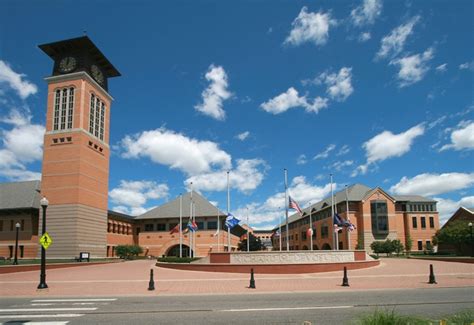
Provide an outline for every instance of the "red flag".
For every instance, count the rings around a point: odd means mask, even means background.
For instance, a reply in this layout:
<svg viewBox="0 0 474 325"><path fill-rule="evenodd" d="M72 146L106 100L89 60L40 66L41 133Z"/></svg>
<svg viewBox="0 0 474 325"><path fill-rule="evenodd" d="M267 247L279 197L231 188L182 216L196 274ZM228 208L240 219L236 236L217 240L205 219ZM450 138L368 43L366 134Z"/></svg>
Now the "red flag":
<svg viewBox="0 0 474 325"><path fill-rule="evenodd" d="M290 195L289 198L289 208L297 210L302 216L302 211L296 201L294 201L291 197Z"/></svg>
<svg viewBox="0 0 474 325"><path fill-rule="evenodd" d="M170 232L170 234L177 233L179 232L179 226L181 225L177 224Z"/></svg>

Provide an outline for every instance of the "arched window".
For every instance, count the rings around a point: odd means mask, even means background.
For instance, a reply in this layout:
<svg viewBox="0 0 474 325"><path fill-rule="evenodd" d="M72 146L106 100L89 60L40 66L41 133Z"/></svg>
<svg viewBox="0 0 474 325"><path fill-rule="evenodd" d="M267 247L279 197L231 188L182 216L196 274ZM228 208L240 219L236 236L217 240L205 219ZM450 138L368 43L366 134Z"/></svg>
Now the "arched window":
<svg viewBox="0 0 474 325"><path fill-rule="evenodd" d="M106 111L105 103L92 93L91 96L90 106L89 127L89 132L100 140L104 140L105 118L105 109Z"/></svg>
<svg viewBox="0 0 474 325"><path fill-rule="evenodd" d="M54 109L53 116L53 130L61 130L72 129L73 125L74 101L74 95L75 89L72 87L69 88L57 89L55 93Z"/></svg>

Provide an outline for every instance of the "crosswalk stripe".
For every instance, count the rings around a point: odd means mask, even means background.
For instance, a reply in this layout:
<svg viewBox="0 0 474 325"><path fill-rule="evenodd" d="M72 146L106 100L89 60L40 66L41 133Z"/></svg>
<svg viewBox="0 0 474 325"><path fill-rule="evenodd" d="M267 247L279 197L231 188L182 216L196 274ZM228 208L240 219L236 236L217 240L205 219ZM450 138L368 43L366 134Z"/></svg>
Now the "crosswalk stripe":
<svg viewBox="0 0 474 325"><path fill-rule="evenodd" d="M64 302L66 303L32 303L29 305L34 306L45 306L62 305L107 305L110 303L104 303L86 302L82 302L70 303Z"/></svg>
<svg viewBox="0 0 474 325"><path fill-rule="evenodd" d="M26 318L26 319L33 318L57 318L76 317L80 317L86 315L84 314L54 314L34 315L30 315L26 314L28 315L0 315L0 318L5 319L5 318L9 319L13 319Z"/></svg>
<svg viewBox="0 0 474 325"><path fill-rule="evenodd" d="M115 301L118 299L116 298L92 298L90 299L37 299L30 301L33 302L94 302L111 301Z"/></svg>
<svg viewBox="0 0 474 325"><path fill-rule="evenodd" d="M76 307L77 308L29 308L23 309L25 308L17 309L19 308L5 309L0 309L0 312L4 313L9 312L32 312L59 311L92 311L97 310L97 307L84 308L80 308Z"/></svg>
<svg viewBox="0 0 474 325"><path fill-rule="evenodd" d="M52 321L38 322L34 322L29 321L25 322L22 322L22 324L35 325L64 325L69 323L69 321ZM0 325L2 325L5 323L0 323ZM7 325L6 323L5 325Z"/></svg>

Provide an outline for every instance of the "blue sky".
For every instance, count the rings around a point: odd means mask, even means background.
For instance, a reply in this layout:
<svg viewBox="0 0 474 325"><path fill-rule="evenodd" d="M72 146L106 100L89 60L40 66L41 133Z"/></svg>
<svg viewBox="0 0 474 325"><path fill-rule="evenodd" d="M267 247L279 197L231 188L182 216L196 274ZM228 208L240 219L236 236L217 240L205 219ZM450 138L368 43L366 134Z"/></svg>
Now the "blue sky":
<svg viewBox="0 0 474 325"><path fill-rule="evenodd" d="M459 206L474 206L473 173L474 128L473 75L474 71L473 24L473 5L471 1L355 1L175 1L171 2L135 1L1 1L0 9L0 182L40 178L47 87L43 79L51 73L52 61L38 49L37 45L87 34L123 75L109 81L109 91L115 100L112 106L109 209L138 214L176 197L189 188L189 182L225 212L226 208L226 171L230 169L232 212L243 219L249 214L251 225L257 228L272 228L284 214L284 168L288 169L289 194L304 207L330 194L329 174L333 173L336 188L341 189L347 184L362 183L372 187L379 186L393 194L419 194L437 199L442 221Z"/></svg>

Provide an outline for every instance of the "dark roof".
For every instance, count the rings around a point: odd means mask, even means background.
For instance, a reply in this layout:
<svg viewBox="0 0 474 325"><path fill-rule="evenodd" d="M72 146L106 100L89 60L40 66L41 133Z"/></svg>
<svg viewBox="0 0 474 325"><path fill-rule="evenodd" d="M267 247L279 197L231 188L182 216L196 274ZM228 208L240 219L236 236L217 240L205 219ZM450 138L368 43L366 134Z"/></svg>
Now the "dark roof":
<svg viewBox="0 0 474 325"><path fill-rule="evenodd" d="M108 216L116 219L120 219L125 221L129 221L131 222L135 220L135 217L122 213L110 210L108 210Z"/></svg>
<svg viewBox="0 0 474 325"><path fill-rule="evenodd" d="M393 196L397 202L437 202L437 201L417 195L401 195L397 196Z"/></svg>
<svg viewBox="0 0 474 325"><path fill-rule="evenodd" d="M39 209L41 196L38 192L40 188L40 181L29 181L9 183L0 183L0 210L9 209L34 208Z"/></svg>
<svg viewBox="0 0 474 325"><path fill-rule="evenodd" d="M136 220L146 219L169 218L174 218L179 217L180 203L180 198L178 197L172 201L150 210L143 214L136 217ZM205 198L194 190L192 193L192 198L195 208L195 217L210 217L217 216L217 212L221 216L225 216L226 213L219 211L217 207L212 204ZM182 217L189 217L190 215L191 191L182 195Z"/></svg>
<svg viewBox="0 0 474 325"><path fill-rule="evenodd" d="M85 50L91 58L92 57L108 77L116 77L121 75L120 73L102 53L97 47L90 39L88 36L84 36L75 38L44 44L38 46L42 50L55 61L59 60L64 53L70 53L77 49Z"/></svg>

